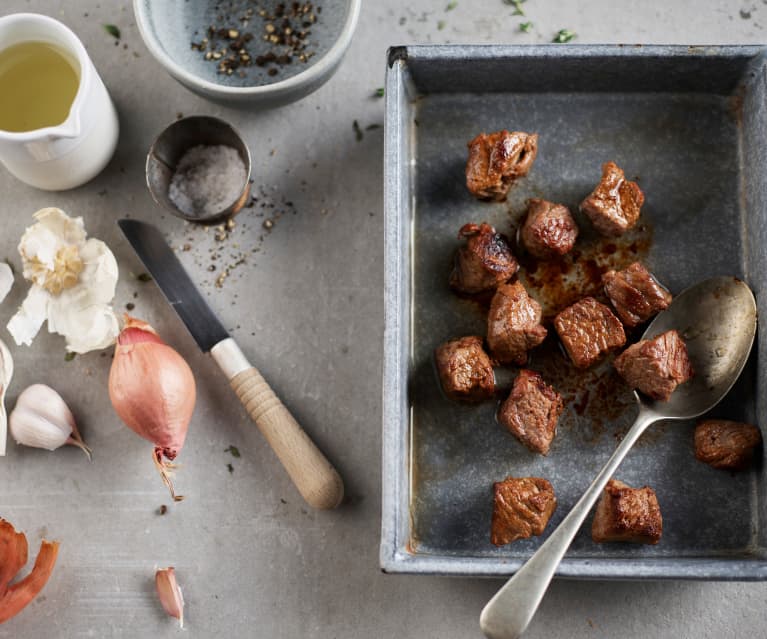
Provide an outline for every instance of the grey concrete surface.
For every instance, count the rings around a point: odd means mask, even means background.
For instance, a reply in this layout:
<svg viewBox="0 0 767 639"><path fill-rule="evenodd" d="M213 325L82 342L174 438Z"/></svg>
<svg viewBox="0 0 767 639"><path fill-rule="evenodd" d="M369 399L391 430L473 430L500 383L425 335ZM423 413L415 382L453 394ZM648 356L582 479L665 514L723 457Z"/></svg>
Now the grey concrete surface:
<svg viewBox="0 0 767 639"><path fill-rule="evenodd" d="M129 2L3 1L1 13L31 10L53 15L71 26L85 43L117 104L123 129L117 154L103 174L86 186L60 195L34 191L0 171L0 256L21 265L14 246L35 209L54 204L85 218L89 233L110 243L122 268L116 306L129 303L190 361L198 379L198 401L176 485L188 498L161 517L156 510L169 499L150 462L151 446L122 426L109 405L106 386L110 358L93 353L65 363L62 339L42 332L31 348L13 348L18 372L10 391L10 403L27 384L44 381L58 389L71 405L95 457L90 465L76 448L51 453L11 446L0 464L0 514L27 532L35 553L41 536L62 540L59 563L43 594L24 612L0 628L0 638L179 636L179 630L162 612L153 594L154 566L175 565L187 599L187 637L339 638L479 637L477 614L500 584L495 581L381 575L378 566L380 487L380 382L382 319L382 131L370 130L357 142L352 126L382 123L383 102L369 96L383 81L386 46L414 42L547 42L560 27L577 31L579 42L760 43L766 38L767 4L760 2L648 2L528 0L523 6L534 26L530 34L521 33L511 7L498 0L462 0L449 12L445 1L366 2L353 47L334 80L301 103L265 114L227 109L199 99L172 80L147 53L136 30ZM201 355L152 284L135 280L141 268L114 224L123 214L156 221L178 247L191 246L179 254L245 350L340 469L346 480L350 501L336 512L308 511L208 357ZM556 582L528 633L533 638L765 636L767 584ZM159 213L142 184L144 157L152 138L179 113L220 115L243 130L253 151L255 187L266 192L224 242ZM220 288L214 287L209 251L221 247L225 261L246 257ZM5 324L27 288L18 279L13 293L0 308L0 323ZM117 47L101 24L118 24L124 37ZM262 227L262 210L276 222L269 234ZM238 459L223 451L232 443L242 452Z"/></svg>

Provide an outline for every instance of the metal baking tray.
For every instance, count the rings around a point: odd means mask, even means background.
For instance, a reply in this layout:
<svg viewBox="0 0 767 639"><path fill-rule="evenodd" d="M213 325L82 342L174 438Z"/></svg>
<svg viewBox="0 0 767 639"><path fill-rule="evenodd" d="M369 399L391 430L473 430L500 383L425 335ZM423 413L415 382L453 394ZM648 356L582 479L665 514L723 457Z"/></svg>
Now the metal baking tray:
<svg viewBox="0 0 767 639"><path fill-rule="evenodd" d="M629 390L615 377L609 363L576 378L555 346L533 355L532 362L569 400L548 457L530 453L494 421L496 403L465 407L442 398L432 365L433 348L450 337L485 333L485 310L449 292L447 282L462 223L487 221L511 236L528 197L543 197L575 207L599 180L601 163L612 159L638 180L647 197L640 228L614 244L599 239L583 223L578 255L564 278L544 265L527 265L529 284L549 315L567 299L597 286L599 270L641 259L673 293L705 277L727 274L745 279L755 291L762 317L766 317L767 248L767 80L764 47L602 46L399 46L389 50L386 88L385 183L385 332L383 386L383 484L381 565L385 572L457 575L510 575L536 550L547 534L496 549L489 541L493 483L509 475L544 477L552 481L559 503L546 532L557 526L607 459L636 413ZM656 425L627 457L616 476L634 486L651 485L658 494L664 521L663 540L656 546L593 544L588 519L556 574L571 578L767 580L767 483L761 458L752 470L736 474L715 470L693 459L692 422ZM504 128L539 133L539 153L529 176L513 187L506 203L477 202L465 189L466 143L477 134ZM752 360L738 384L712 415L760 423L765 415L767 339L761 331Z"/></svg>

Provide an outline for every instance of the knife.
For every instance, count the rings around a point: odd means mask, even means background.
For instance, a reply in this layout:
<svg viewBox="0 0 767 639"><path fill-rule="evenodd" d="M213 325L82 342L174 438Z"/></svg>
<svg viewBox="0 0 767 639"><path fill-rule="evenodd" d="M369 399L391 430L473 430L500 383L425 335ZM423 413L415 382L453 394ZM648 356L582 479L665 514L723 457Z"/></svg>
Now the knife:
<svg viewBox="0 0 767 639"><path fill-rule="evenodd" d="M224 373L241 402L282 463L299 492L310 506L319 509L332 509L340 504L344 493L343 483L339 474L296 421L255 367L250 364L235 341L228 333L199 292L158 229L150 224L130 219L119 219L118 224L127 239L203 352L208 352Z"/></svg>

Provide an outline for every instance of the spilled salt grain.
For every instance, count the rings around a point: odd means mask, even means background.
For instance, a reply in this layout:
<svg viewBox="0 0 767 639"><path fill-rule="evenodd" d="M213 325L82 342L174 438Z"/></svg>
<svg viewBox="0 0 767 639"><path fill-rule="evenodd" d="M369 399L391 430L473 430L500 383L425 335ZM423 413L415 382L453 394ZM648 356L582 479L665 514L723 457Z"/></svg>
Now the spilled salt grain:
<svg viewBox="0 0 767 639"><path fill-rule="evenodd" d="M168 196L177 208L190 217L204 217L217 214L236 202L241 195L247 179L247 173L245 165L235 149L224 145L199 145L189 149L181 158L171 179Z"/></svg>

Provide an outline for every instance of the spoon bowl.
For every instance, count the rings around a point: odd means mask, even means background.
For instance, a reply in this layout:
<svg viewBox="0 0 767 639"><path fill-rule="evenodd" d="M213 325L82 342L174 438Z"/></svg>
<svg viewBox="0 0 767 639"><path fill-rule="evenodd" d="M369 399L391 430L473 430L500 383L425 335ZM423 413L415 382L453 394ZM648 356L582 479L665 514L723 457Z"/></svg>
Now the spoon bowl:
<svg viewBox="0 0 767 639"><path fill-rule="evenodd" d="M650 339L668 330L676 329L685 341L694 372L693 379L679 386L667 402L654 401L634 392L640 407L636 421L598 475L569 513L538 550L486 605L480 616L480 628L489 639L518 639L526 629L533 617L560 562L586 517L611 477L633 445L650 425L662 419L682 420L699 416L717 405L733 386L747 363L756 332L757 310L753 294L744 282L734 277L715 277L690 287L677 296L666 310L657 316L641 338Z"/></svg>
<svg viewBox="0 0 767 639"><path fill-rule="evenodd" d="M742 281L733 277L715 277L694 285L676 296L668 309L657 316L643 334L642 339L651 339L671 329L676 329L684 340L695 374L691 380L679 386L667 402L658 402L641 396L640 401L664 419L687 419L699 416L717 405L735 383L746 364L755 337L757 318L756 302L750 288Z"/></svg>

